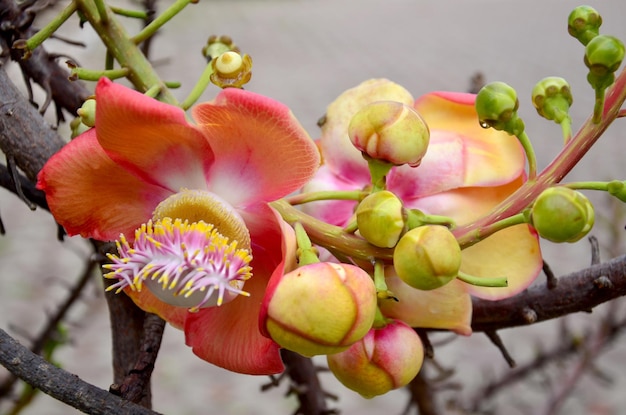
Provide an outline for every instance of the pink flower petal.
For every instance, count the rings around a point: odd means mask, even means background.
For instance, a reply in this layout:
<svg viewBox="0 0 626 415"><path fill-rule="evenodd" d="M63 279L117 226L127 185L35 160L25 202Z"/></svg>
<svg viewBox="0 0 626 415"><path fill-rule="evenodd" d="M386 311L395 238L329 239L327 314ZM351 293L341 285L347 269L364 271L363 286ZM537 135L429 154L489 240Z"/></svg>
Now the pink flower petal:
<svg viewBox="0 0 626 415"><path fill-rule="evenodd" d="M51 158L39 174L37 187L44 191L52 213L57 221L65 228L69 235L79 235L105 241L117 239L122 232L132 239L135 229L148 220L157 204L171 194L168 190L145 182L121 168L110 159L98 143L94 128L73 140Z"/></svg>
<svg viewBox="0 0 626 415"><path fill-rule="evenodd" d="M284 368L279 355L279 346L270 339L262 335L259 328L259 318L262 300L270 277L277 278L293 265L295 249L295 240L293 233L270 207L263 206L254 212L245 212L246 223L250 230L253 243L253 277L244 285L244 290L250 293L250 297L239 297L232 301L221 306L204 309L197 313L189 313L185 326L186 342L198 356L209 362L232 371L249 374L271 374L280 373Z"/></svg>
<svg viewBox="0 0 626 415"><path fill-rule="evenodd" d="M346 200L330 200L328 201L317 201L304 204L300 207L304 212L309 214L332 225L341 226L345 226L352 215L356 205L356 201ZM303 188L302 193L321 191L331 191L360 190L361 186L345 180L340 176L334 174L327 165L322 165L314 176Z"/></svg>
<svg viewBox="0 0 626 415"><path fill-rule="evenodd" d="M524 290L534 281L541 271L543 264L539 242L536 232L527 225L519 225L497 232L486 239L462 251L462 260L461 271L476 276L485 278L496 277L508 277L508 287L502 288L492 288L475 286L466 284L466 288L469 293L478 297L491 300L497 300L510 297Z"/></svg>
<svg viewBox="0 0 626 415"><path fill-rule="evenodd" d="M113 160L145 181L164 187L176 193L182 188L206 189L206 176L213 160L213 153L206 139L198 128L188 123L183 111L176 106L165 104L102 77L96 88L96 128L98 140L107 153Z"/></svg>
<svg viewBox="0 0 626 415"><path fill-rule="evenodd" d="M214 102L197 105L193 110L193 115L199 126L206 135L215 154L215 162L210 173L209 190L218 194L234 206L243 207L262 201L272 201L284 196L300 188L312 175L318 167L320 162L319 153L314 143L286 106L263 96L234 88L228 88L220 93Z"/></svg>
<svg viewBox="0 0 626 415"><path fill-rule="evenodd" d="M467 292L463 283L455 280L437 289L429 291L420 290L410 287L397 277L392 268L388 268L387 285L390 291L398 298L398 302L391 299L378 302L383 314L388 317L399 319L413 327L441 329L449 329L463 335L470 335L472 331L471 326L472 305L470 296Z"/></svg>

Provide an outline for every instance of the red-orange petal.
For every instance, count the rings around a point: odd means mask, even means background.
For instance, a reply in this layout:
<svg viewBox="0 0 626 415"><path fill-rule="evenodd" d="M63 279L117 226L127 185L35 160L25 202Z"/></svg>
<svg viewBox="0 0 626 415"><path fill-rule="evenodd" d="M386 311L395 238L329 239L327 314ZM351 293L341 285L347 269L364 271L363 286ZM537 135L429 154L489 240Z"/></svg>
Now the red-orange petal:
<svg viewBox="0 0 626 415"><path fill-rule="evenodd" d="M187 122L184 112L178 107L163 103L102 77L96 88L96 128L98 140L106 152L113 160L145 181L167 188L176 193L182 188L206 189L206 176L213 160L211 148L200 130Z"/></svg>
<svg viewBox="0 0 626 415"><path fill-rule="evenodd" d="M262 335L259 326L259 316L262 302L268 281L272 277L283 274L285 267L290 267L294 258L295 244L293 234L285 234L284 223L272 209L265 205L259 207L253 212L244 212L244 218L251 232L253 259L251 264L253 268L253 277L244 284L244 290L250 293L250 297L239 297L221 306L203 309L197 313L189 313L185 324L186 342L200 358L231 371L248 374L273 374L282 372L284 368L279 355L279 346L272 340Z"/></svg>
<svg viewBox="0 0 626 415"><path fill-rule="evenodd" d="M149 219L155 206L172 193L163 188L147 183L123 169L109 158L96 140L95 130L91 129L66 145L48 161L39 174L37 187L44 191L51 211L55 218L65 229L69 235L79 234L84 237L88 237L100 240L116 240L122 232L132 239L134 230Z"/></svg>
<svg viewBox="0 0 626 415"><path fill-rule="evenodd" d="M199 126L205 134L215 154L215 162L210 171L209 190L219 195L234 206L243 207L262 201L268 202L284 196L300 188L314 173L320 163L319 151L314 143L286 106L269 98L247 91L234 88L229 88L222 91L212 103L199 104L193 108L193 115Z"/></svg>

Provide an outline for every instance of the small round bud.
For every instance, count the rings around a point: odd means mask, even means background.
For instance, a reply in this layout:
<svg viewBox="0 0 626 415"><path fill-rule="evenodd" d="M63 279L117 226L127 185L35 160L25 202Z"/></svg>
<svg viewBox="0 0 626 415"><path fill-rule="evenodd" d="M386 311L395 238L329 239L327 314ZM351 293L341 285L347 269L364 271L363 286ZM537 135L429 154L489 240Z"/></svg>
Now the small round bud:
<svg viewBox="0 0 626 415"><path fill-rule="evenodd" d="M549 120L553 120L559 124L565 119L569 117L569 109L573 102L573 99L569 85L565 79L558 77L547 77L538 82L532 90L532 101L539 115Z"/></svg>
<svg viewBox="0 0 626 415"><path fill-rule="evenodd" d="M360 234L369 242L377 247L390 248L394 247L406 229L405 222L405 216L402 202L396 195L389 191L383 190L368 195L358 206L356 210L356 219Z"/></svg>
<svg viewBox="0 0 626 415"><path fill-rule="evenodd" d="M381 328L372 328L363 339L353 345L347 350L340 353L327 356L328 366L337 379L348 388L357 392L366 398L370 398L407 385L418 373L423 363L424 351L422 343L415 331L403 322L396 320Z"/></svg>
<svg viewBox="0 0 626 415"><path fill-rule="evenodd" d="M80 117L81 121L85 126L90 127L95 127L96 105L96 99L92 98L87 99L77 111L78 116Z"/></svg>
<svg viewBox="0 0 626 415"><path fill-rule="evenodd" d="M335 353L342 351L365 336L373 324L377 308L376 288L370 275L360 268L352 265L320 262L303 266L284 275L275 287L274 291L267 294L264 305L267 314L263 317L267 333L280 346L306 356Z"/></svg>
<svg viewBox="0 0 626 415"><path fill-rule="evenodd" d="M249 55L245 54L243 56L233 51L229 51L222 54L215 59L211 60L211 64L213 71L210 77L211 82L222 88L233 87L240 88L245 84L250 81L251 77L252 60Z"/></svg>
<svg viewBox="0 0 626 415"><path fill-rule="evenodd" d="M352 117L348 129L348 133L351 141L355 147L372 158L386 161L395 165L407 164L413 167L418 166L426 153L429 142L429 129L425 122L416 110L405 104L393 101L379 101L367 105L361 109Z"/></svg>
<svg viewBox="0 0 626 415"><path fill-rule="evenodd" d="M584 62L589 69L591 74L599 77L603 77L608 75L612 75L620 66L625 54L624 44L620 40L615 37L606 35L600 35L595 37L587 44L585 53Z"/></svg>
<svg viewBox="0 0 626 415"><path fill-rule="evenodd" d="M454 236L447 227L440 225L425 225L411 230L402 237L395 248L393 257L394 267L398 276L407 284L415 288L423 290L430 290L438 288L448 283L458 275L461 263L461 250Z"/></svg>
<svg viewBox="0 0 626 415"><path fill-rule="evenodd" d="M478 93L476 98L475 105L478 114L480 125L484 128L493 128L500 131L504 131L512 135L519 136L524 130L524 124L517 114L519 103L516 92L512 87L505 83L501 82L493 82L484 86Z"/></svg>
<svg viewBox="0 0 626 415"><path fill-rule="evenodd" d="M87 131L93 127L90 127L86 125L82 122L80 117L76 117L70 122L71 136L72 139Z"/></svg>
<svg viewBox="0 0 626 415"><path fill-rule="evenodd" d="M576 242L586 235L594 225L594 210L590 201L581 193L566 187L559 186L546 189L541 193L532 206L530 213L530 222L542 238L555 242Z"/></svg>
<svg viewBox="0 0 626 415"><path fill-rule="evenodd" d="M570 14L568 18L568 31L571 36L579 40L583 45L587 45L593 38L599 35L599 29L602 23L602 19L599 13L594 8L584 5L575 8Z"/></svg>

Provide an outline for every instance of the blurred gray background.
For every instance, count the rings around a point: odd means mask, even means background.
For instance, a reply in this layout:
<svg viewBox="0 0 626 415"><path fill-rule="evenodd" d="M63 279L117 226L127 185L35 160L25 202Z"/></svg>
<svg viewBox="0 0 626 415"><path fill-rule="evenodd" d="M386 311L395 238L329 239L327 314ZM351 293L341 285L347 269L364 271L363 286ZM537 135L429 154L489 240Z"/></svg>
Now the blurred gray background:
<svg viewBox="0 0 626 415"><path fill-rule="evenodd" d="M571 83L575 101L572 111L575 131L593 108L593 92L587 84L582 46L567 34L567 16L578 1L446 0L203 0L183 11L155 37L151 54L163 79L184 83L175 93L182 101L205 66L200 52L210 34L228 34L254 61L253 78L246 88L286 103L314 138L318 135L316 123L328 104L344 90L372 77L386 77L405 86L416 97L433 90L466 91L475 72L481 72L487 81L502 80L517 88L528 134L537 148L539 167L545 167L563 144L559 127L538 117L529 99L534 83L545 76L562 76ZM0 189L0 209L8 234L0 238L0 328L17 326L34 334L44 324L45 316L65 294L67 284L77 279L87 247L78 237L61 244L57 242L55 224L46 212L30 212L14 195ZM153 379L155 410L172 415L223 414L291 414L296 407L293 398L283 399L286 385L264 394L258 390L268 378L234 375L196 359L184 344L183 333L168 327ZM71 316L71 343L55 356L64 368L107 390L111 380L108 316L98 281L88 291ZM613 378L611 386L585 375L561 413L573 414L626 414L626 342L620 342L601 357L597 365ZM466 337L436 349L438 362L457 371L452 380L462 383L465 388L453 394L469 398L483 383L508 370L504 360L483 334ZM624 120L617 121L566 180L626 178ZM555 385L566 371L539 372L521 385L506 390L497 402L496 413L531 414L544 407L552 392L545 380L551 377ZM401 413L409 396L402 390L368 401L336 384L329 375L321 377L328 390L341 396L336 406L346 414ZM559 323L547 323L528 328L504 331L501 336L519 364L531 359L538 349L559 341ZM87 25L81 31L75 18L62 27L59 34L88 44L84 50L51 40L45 44L47 51L68 53L84 67L102 69L105 55L94 32ZM623 209L613 207L603 195L591 195L600 216L594 233L600 240L605 258L622 253L619 241L626 221L619 217ZM572 245L543 244L545 257L558 276L587 266L591 255L587 241ZM605 17L601 32L626 39L626 4L623 0L589 1ZM42 395L23 414L70 415L77 412ZM586 327L593 327L596 312L567 318L572 329L584 336ZM135 33L141 24L125 18L130 33ZM219 90L211 86L202 97L209 101ZM14 71L16 84L23 85L20 75ZM169 2L161 1L158 6L162 11ZM110 1L114 5L125 5L120 1ZM617 230L617 238L608 230Z"/></svg>

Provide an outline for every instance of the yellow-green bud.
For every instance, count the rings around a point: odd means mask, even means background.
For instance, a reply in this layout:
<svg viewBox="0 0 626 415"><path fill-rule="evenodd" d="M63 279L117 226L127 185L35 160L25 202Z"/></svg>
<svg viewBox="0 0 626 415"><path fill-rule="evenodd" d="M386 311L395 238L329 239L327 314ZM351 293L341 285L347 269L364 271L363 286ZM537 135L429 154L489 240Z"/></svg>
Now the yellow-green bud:
<svg viewBox="0 0 626 415"><path fill-rule="evenodd" d="M585 64L589 68L590 73L598 77L602 77L613 74L620 66L625 54L625 48L623 43L615 37L606 35L600 35L595 37L587 44L584 60Z"/></svg>
<svg viewBox="0 0 626 415"><path fill-rule="evenodd" d="M480 125L484 128L493 128L500 131L505 131L511 135L518 136L524 131L524 123L518 116L517 112L519 103L516 92L512 87L505 83L501 82L493 82L484 86L478 93L476 97L475 106L479 119Z"/></svg>
<svg viewBox="0 0 626 415"><path fill-rule="evenodd" d="M82 122L80 117L76 117L70 122L71 136L72 139L87 131L93 127L90 127L86 125Z"/></svg>
<svg viewBox="0 0 626 415"><path fill-rule="evenodd" d="M587 45L593 38L599 35L599 29L602 23L602 19L599 13L594 8L584 5L575 8L568 17L568 31L571 36L579 40L583 45Z"/></svg>
<svg viewBox="0 0 626 415"><path fill-rule="evenodd" d="M389 191L383 190L368 195L358 206L356 210L356 219L360 234L369 242L377 247L390 248L394 247L406 229L404 208L402 203L396 195Z"/></svg>
<svg viewBox="0 0 626 415"><path fill-rule="evenodd" d="M210 77L211 82L222 88L233 87L240 88L251 80L251 76L252 60L250 56L246 54L242 55L233 51L229 51L222 54L215 59L211 60L210 65L212 66L213 72Z"/></svg>
<svg viewBox="0 0 626 415"><path fill-rule="evenodd" d="M395 248L393 257L394 267L398 276L407 284L417 289L428 290L439 288L457 277L461 263L461 250L454 236L447 227L440 225L425 225L411 230L402 236Z"/></svg>
<svg viewBox="0 0 626 415"><path fill-rule="evenodd" d="M594 209L590 201L582 193L562 186L545 189L533 203L530 213L530 222L542 238L555 242L576 242L586 235L594 225Z"/></svg>
<svg viewBox="0 0 626 415"><path fill-rule="evenodd" d="M573 102L573 98L571 92L569 84L565 79L558 77L547 77L538 82L532 90L532 101L539 115L549 120L552 120L560 124L565 119L569 117L569 109Z"/></svg>
<svg viewBox="0 0 626 415"><path fill-rule="evenodd" d="M85 126L90 127L95 127L96 107L96 99L92 98L87 99L77 111L78 116L80 117L81 121Z"/></svg>
<svg viewBox="0 0 626 415"><path fill-rule="evenodd" d="M414 330L403 322L396 320L381 328L372 328L363 339L353 345L347 350L340 353L327 356L328 366L337 379L347 387L357 392L366 398L370 398L407 385L417 374L422 367L424 352L422 342Z"/></svg>
<svg viewBox="0 0 626 415"><path fill-rule="evenodd" d="M307 356L336 353L344 350L365 336L373 324L377 308L377 295L373 280L367 272L353 265L321 262L303 266L284 275L277 284L273 292L266 293L266 302L263 307L267 310L263 318L266 330L270 337L282 347Z"/></svg>
<svg viewBox="0 0 626 415"><path fill-rule="evenodd" d="M379 101L367 105L358 111L351 120L348 129L350 139L354 146L365 154L374 159L383 160L395 165L407 164L413 167L418 166L426 153L429 142L429 130L424 120L416 110L405 104L393 101Z"/></svg>

